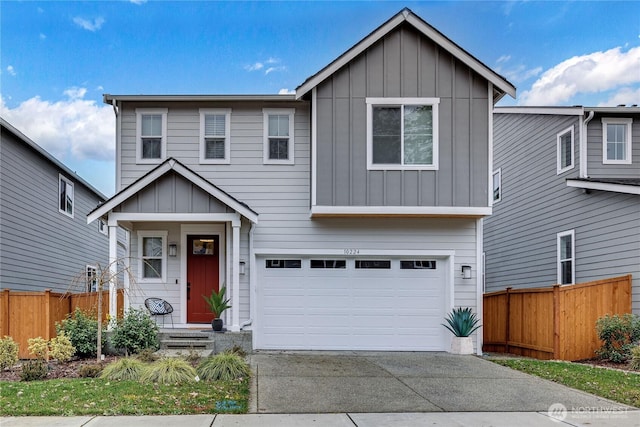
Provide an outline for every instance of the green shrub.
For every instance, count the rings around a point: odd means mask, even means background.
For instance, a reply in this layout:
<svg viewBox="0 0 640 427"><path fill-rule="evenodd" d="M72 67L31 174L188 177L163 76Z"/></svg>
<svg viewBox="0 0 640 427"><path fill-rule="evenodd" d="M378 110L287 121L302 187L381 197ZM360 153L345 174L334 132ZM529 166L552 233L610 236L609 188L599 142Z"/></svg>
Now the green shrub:
<svg viewBox="0 0 640 427"><path fill-rule="evenodd" d="M157 325L144 309L129 309L123 319L118 319L113 331L111 338L112 345L117 349L124 349L126 354L135 354L147 349L157 350L159 347L159 342L158 335L159 329Z"/></svg>
<svg viewBox="0 0 640 427"><path fill-rule="evenodd" d="M150 363L154 362L159 359L159 355L155 354L155 350L150 348L146 348L138 353L136 356L137 359L141 361L146 363Z"/></svg>
<svg viewBox="0 0 640 427"><path fill-rule="evenodd" d="M58 336L51 339L49 344L50 348L50 356L55 359L61 362L66 362L70 360L75 353L75 348L72 344L70 339L66 336L64 332L61 332Z"/></svg>
<svg viewBox="0 0 640 427"><path fill-rule="evenodd" d="M181 384L195 381L197 374L196 370L185 360L181 358L162 358L147 367L143 373L141 379L142 382L149 382L163 384Z"/></svg>
<svg viewBox="0 0 640 427"><path fill-rule="evenodd" d="M22 381L33 381L40 380L44 379L47 375L48 371L48 366L46 362L42 359L37 359L33 360L29 360L23 364L22 369L20 376Z"/></svg>
<svg viewBox="0 0 640 427"><path fill-rule="evenodd" d="M47 360L48 346L48 342L41 337L33 338L28 339L28 351L38 359L43 360Z"/></svg>
<svg viewBox="0 0 640 427"><path fill-rule="evenodd" d="M70 339L71 343L76 350L76 355L81 358L94 357L97 353L97 339L98 325L97 318L83 312L77 307L73 315L64 320L60 323L56 323L56 329L58 334L63 332Z"/></svg>
<svg viewBox="0 0 640 427"><path fill-rule="evenodd" d="M109 364L102 370L100 377L105 379L117 381L126 380L131 380L135 381L139 380L145 369L145 364L139 360L132 358L125 357Z"/></svg>
<svg viewBox="0 0 640 427"><path fill-rule="evenodd" d="M250 376L250 368L243 358L231 352L224 352L208 358L201 362L197 368L197 372L200 378L205 381L211 381L224 380L222 381L234 380Z"/></svg>
<svg viewBox="0 0 640 427"><path fill-rule="evenodd" d="M640 345L635 347L631 350L631 361L630 368L634 370L640 371Z"/></svg>
<svg viewBox="0 0 640 427"><path fill-rule="evenodd" d="M17 343L10 336L6 336L0 340L0 371L11 367L17 363L18 359L19 347Z"/></svg>
<svg viewBox="0 0 640 427"><path fill-rule="evenodd" d="M85 364L81 366L78 371L78 375L82 378L96 378L100 375L103 370L103 365L96 363L90 364Z"/></svg>
<svg viewBox="0 0 640 427"><path fill-rule="evenodd" d="M631 358L631 351L640 341L640 317L632 314L624 314L620 316L616 314L612 316L607 315L599 319L596 323L596 328L599 339L603 341L602 347L596 351L600 358L609 360L616 363L623 363Z"/></svg>

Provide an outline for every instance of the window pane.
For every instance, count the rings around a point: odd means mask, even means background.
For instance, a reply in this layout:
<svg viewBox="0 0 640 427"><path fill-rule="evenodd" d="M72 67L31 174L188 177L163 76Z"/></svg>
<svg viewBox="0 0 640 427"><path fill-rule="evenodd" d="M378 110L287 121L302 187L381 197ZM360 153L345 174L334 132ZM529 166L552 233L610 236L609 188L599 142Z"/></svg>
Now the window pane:
<svg viewBox="0 0 640 427"><path fill-rule="evenodd" d="M285 268L300 269L302 263L300 259L296 260L291 260L271 259L267 259L266 262L265 267L269 269L274 268Z"/></svg>
<svg viewBox="0 0 640 427"><path fill-rule="evenodd" d="M143 115L141 120L142 122L141 136L162 136L162 115L158 114L152 115Z"/></svg>
<svg viewBox="0 0 640 427"><path fill-rule="evenodd" d="M566 167L570 166L572 162L571 141L571 134L567 133L561 137L561 166Z"/></svg>
<svg viewBox="0 0 640 427"><path fill-rule="evenodd" d="M146 259L143 264L144 266L144 278L160 278L162 269L162 259Z"/></svg>
<svg viewBox="0 0 640 427"><path fill-rule="evenodd" d="M163 252L162 251L162 237L143 237L143 257L161 257Z"/></svg>
<svg viewBox="0 0 640 427"><path fill-rule="evenodd" d="M142 138L142 159L157 159L161 158L161 138Z"/></svg>
<svg viewBox="0 0 640 427"><path fill-rule="evenodd" d="M607 124L607 160L626 160L625 157L625 146L626 124Z"/></svg>
<svg viewBox="0 0 640 427"><path fill-rule="evenodd" d="M494 201L499 200L501 195L500 194L501 189L500 188L501 174L499 173L494 173L493 176L493 199Z"/></svg>
<svg viewBox="0 0 640 427"><path fill-rule="evenodd" d="M401 111L400 107L373 107L372 116L373 163L376 164L401 164Z"/></svg>
<svg viewBox="0 0 640 427"><path fill-rule="evenodd" d="M205 136L225 136L225 115L205 115Z"/></svg>
<svg viewBox="0 0 640 427"><path fill-rule="evenodd" d="M560 240L560 259L562 260L566 260L572 258L572 238L571 234L566 236L562 236Z"/></svg>
<svg viewBox="0 0 640 427"><path fill-rule="evenodd" d="M225 159L225 139L215 138L205 138L205 158L210 159Z"/></svg>
<svg viewBox="0 0 640 427"><path fill-rule="evenodd" d="M570 261L563 261L561 264L561 284L568 284L573 283L572 272L572 261L568 260Z"/></svg>
<svg viewBox="0 0 640 427"><path fill-rule="evenodd" d="M73 212L73 208L74 192L73 185L67 183L66 188L66 212L70 214L74 213Z"/></svg>
<svg viewBox="0 0 640 427"><path fill-rule="evenodd" d="M323 260L311 259L310 262L310 268L315 269L346 269L346 260Z"/></svg>
<svg viewBox="0 0 640 427"><path fill-rule="evenodd" d="M289 136L289 115L269 115L269 136Z"/></svg>
<svg viewBox="0 0 640 427"><path fill-rule="evenodd" d="M404 111L404 160L405 164L433 164L433 159L432 152L433 140L432 136L433 132L432 113L432 106L405 106Z"/></svg>
<svg viewBox="0 0 640 427"><path fill-rule="evenodd" d="M288 139L276 138L269 138L269 159L274 160L288 160L289 155L288 150Z"/></svg>
<svg viewBox="0 0 640 427"><path fill-rule="evenodd" d="M65 211L66 211L66 181L65 181L61 179L59 182L59 209Z"/></svg>
<svg viewBox="0 0 640 427"><path fill-rule="evenodd" d="M388 260L355 260L355 269L391 269L391 262Z"/></svg>
<svg viewBox="0 0 640 427"><path fill-rule="evenodd" d="M430 260L416 260L414 261L400 261L400 269L436 269L436 261Z"/></svg>

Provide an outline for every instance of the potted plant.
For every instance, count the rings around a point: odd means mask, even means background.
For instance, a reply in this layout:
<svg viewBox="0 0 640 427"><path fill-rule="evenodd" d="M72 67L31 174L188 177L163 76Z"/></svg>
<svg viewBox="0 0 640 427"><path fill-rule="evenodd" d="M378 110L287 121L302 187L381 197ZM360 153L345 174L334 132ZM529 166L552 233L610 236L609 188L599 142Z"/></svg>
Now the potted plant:
<svg viewBox="0 0 640 427"><path fill-rule="evenodd" d="M218 292L212 290L211 296L207 297L208 296L203 295L203 297L209 306L211 312L214 313L215 318L212 322L212 329L216 332L222 331L223 327L223 320L221 317L222 313L227 309L232 307L228 304L230 300L227 297L225 300L226 286L223 285Z"/></svg>
<svg viewBox="0 0 640 427"><path fill-rule="evenodd" d="M456 354L473 354L473 343L470 335L480 327L479 320L469 307L465 308L458 307L460 308L454 308L445 319L448 324L441 324L454 334L451 345L451 353Z"/></svg>

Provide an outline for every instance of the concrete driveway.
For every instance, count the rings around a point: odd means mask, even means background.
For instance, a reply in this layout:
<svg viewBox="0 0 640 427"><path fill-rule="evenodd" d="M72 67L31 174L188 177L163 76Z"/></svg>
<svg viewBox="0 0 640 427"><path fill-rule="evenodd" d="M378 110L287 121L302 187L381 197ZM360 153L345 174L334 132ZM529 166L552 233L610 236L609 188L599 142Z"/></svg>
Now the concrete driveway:
<svg viewBox="0 0 640 427"><path fill-rule="evenodd" d="M570 411L585 408L603 410L625 406L545 380L503 367L475 356L456 356L445 353L379 352L256 352L249 357L254 374L250 412L259 413L333 413L340 412L363 413L422 412L483 412L487 411L518 412L547 411L551 405L560 403Z"/></svg>

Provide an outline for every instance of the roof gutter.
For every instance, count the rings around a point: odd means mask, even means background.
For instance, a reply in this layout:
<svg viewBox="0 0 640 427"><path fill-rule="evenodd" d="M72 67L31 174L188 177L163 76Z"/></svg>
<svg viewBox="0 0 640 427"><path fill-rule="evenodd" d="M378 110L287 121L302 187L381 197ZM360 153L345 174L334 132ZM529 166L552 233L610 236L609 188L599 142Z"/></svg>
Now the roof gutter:
<svg viewBox="0 0 640 427"><path fill-rule="evenodd" d="M580 128L580 172L579 174L580 178L588 178L587 143L587 132L588 124L593 118L595 114L595 110L590 110L586 118L581 114L580 121L582 122Z"/></svg>

